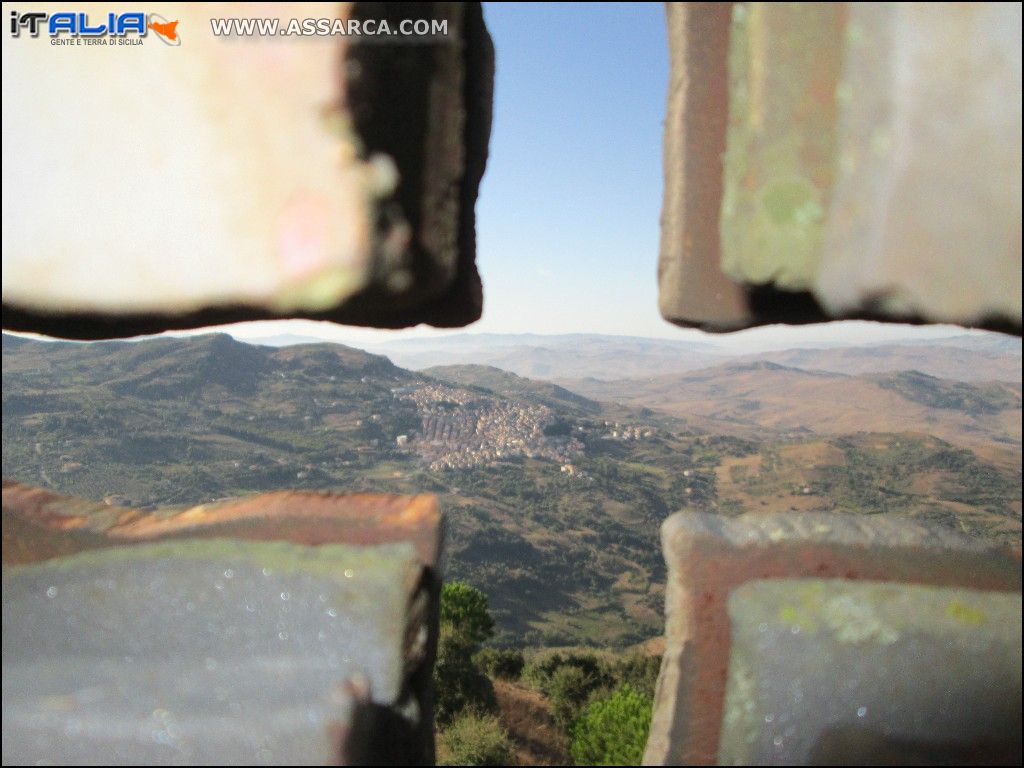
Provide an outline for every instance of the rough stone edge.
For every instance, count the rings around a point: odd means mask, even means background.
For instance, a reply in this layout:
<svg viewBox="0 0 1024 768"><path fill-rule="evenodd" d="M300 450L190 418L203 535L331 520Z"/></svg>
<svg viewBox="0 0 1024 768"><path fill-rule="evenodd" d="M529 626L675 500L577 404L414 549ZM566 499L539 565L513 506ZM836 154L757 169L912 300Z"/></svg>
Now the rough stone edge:
<svg viewBox="0 0 1024 768"><path fill-rule="evenodd" d="M851 546L920 547L944 550L991 551L1003 548L997 544L969 536L952 529L922 524L914 520L876 515L858 515L827 513L749 513L733 518L715 514L698 512L675 513L664 521L662 530L663 544L666 548L680 536L707 537L718 539L735 547L769 545L785 542L828 544Z"/></svg>
<svg viewBox="0 0 1024 768"><path fill-rule="evenodd" d="M684 680L696 674L693 644L696 636L693 625L694 597L676 566L676 562L696 562L701 558L695 555L702 543L710 542L721 552L761 551L777 547L788 549L803 544L832 550L841 559L847 560L859 553L876 553L892 550L918 553L937 561L951 551L977 560L984 556L992 561L993 570L1013 571L996 587L1008 591L1021 591L1021 548L969 539L955 532L906 521L908 533L887 544L882 537L894 535L893 525L902 526L904 521L886 521L882 518L870 518L866 525L859 525L855 516L809 514L801 517L813 518L812 527L828 520L829 530L811 530L814 539L799 538L796 534L807 526L799 524L779 525L788 516L748 514L732 519L710 514L680 512L669 517L662 523L661 540L668 569L665 593L667 642L655 691L653 716L643 760L644 766L686 763L711 764L716 758L684 742L683 724L708 716L720 721L725 689L715 711L686 714L684 708L695 702L680 694ZM794 566L785 578L827 577L826 572L804 573ZM963 579L950 579L942 584L971 587L967 573ZM938 583L925 579L896 578L893 583ZM771 539L770 530L782 530L782 538ZM867 576L846 574L847 579L871 578L869 567ZM682 645L678 653L672 653L673 638ZM751 524L755 527L753 536L746 532Z"/></svg>
<svg viewBox="0 0 1024 768"><path fill-rule="evenodd" d="M741 327L751 321L744 289L721 271L719 219L724 185L722 155L725 151L728 120L728 53L733 3L666 3L666 14L671 67L664 135L664 194L661 219L662 230L658 269L659 305L662 316L671 322L704 324L725 328Z"/></svg>
<svg viewBox="0 0 1024 768"><path fill-rule="evenodd" d="M664 185L658 274L660 314L671 324L719 333L778 323L799 325L839 320L858 320L919 325L938 321L923 315L886 311L886 296L864 296L859 306L840 313L828 312L811 291L787 291L771 285L756 286L736 283L721 271L720 235L718 227L723 186L721 155L725 150L728 118L728 46L732 3L666 3L669 53L671 62L663 144ZM964 326L1021 336L1020 319L995 315L957 320ZM701 199L691 202L699 216L688 216L687 206L691 204L687 179L693 175L703 185ZM699 158L700 175L686 172ZM687 225L695 220L704 224L700 230ZM702 122L696 124L687 114L699 115Z"/></svg>
<svg viewBox="0 0 1024 768"><path fill-rule="evenodd" d="M86 542L102 546L167 539L194 538L215 536L243 539L275 539L313 546L322 543L369 545L401 541L413 542L423 567L438 567L442 536L442 514L434 495L355 494L309 491L273 491L210 504L161 508L153 511L113 506L74 497L65 496L46 489L7 480L3 482L4 531L17 522L33 527L42 536L63 537L80 536ZM343 538L309 542L289 537L287 529L274 536L259 536L259 524L274 525L302 524L331 526L330 533L344 533ZM14 562L29 562L47 557L43 556Z"/></svg>
<svg viewBox="0 0 1024 768"><path fill-rule="evenodd" d="M419 114L410 122L455 121L461 126L451 135L443 138L460 142L463 160L461 173L445 176L438 189L454 186L458 210L450 232L455 239L454 274L444 269L428 276L426 288L405 299L388 292L378 281L344 301L341 305L323 312L275 313L259 306L237 305L210 306L194 312L175 314L152 313L119 315L73 312L47 312L7 303L2 308L3 329L83 340L117 338L249 321L280 319L303 319L382 328L404 328L423 322L438 327L462 327L480 318L482 311L482 286L475 262L475 204L487 159L493 104L494 47L484 21L480 4L430 3L428 7L449 14L458 29L460 65L453 75L461 81L461 101L455 114L447 113L437 105ZM356 3L355 13L377 13L372 17L418 18L425 14L423 3ZM413 254L418 270L431 272L427 259ZM429 158L421 157L417 170L424 171ZM384 116L394 123L396 115Z"/></svg>
<svg viewBox="0 0 1024 768"><path fill-rule="evenodd" d="M359 689L358 681L349 681L350 693L356 707L349 727L336 726L332 733L340 764L404 764L433 765L435 757L433 671L438 643L443 551L447 524L433 495L402 496L391 494L345 494L289 491L273 492L217 504L175 508L182 525L146 531L146 520L159 524L169 522L140 510L113 507L83 499L64 496L45 489L5 480L3 484L4 541L18 532L10 525L17 522L35 531L56 538L85 534L70 550L19 563L29 567L43 566L55 559L125 545L195 540L194 534L206 532L243 541L253 538L244 526L261 519L259 501L264 495L274 517L283 522L304 517L293 506L309 500L319 505L343 505L350 522L386 528L386 535L377 542L336 542L356 547L406 542L413 546L419 573L410 575L403 642L405 664L403 689L392 707L372 702L368 691ZM117 522L95 531L66 530L46 523L95 514L128 518L126 523ZM323 514L321 509L305 518L338 520L338 515ZM244 515L223 521L234 511L242 511ZM230 531L231 524L243 528Z"/></svg>

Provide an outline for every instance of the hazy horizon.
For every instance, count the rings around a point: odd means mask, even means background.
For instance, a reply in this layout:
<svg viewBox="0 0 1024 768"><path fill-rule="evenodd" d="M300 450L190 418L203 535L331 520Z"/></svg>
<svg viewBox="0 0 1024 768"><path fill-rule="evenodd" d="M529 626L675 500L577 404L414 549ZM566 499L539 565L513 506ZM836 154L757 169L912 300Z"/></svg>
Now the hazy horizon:
<svg viewBox="0 0 1024 768"><path fill-rule="evenodd" d="M526 329L503 332L483 329L478 323L463 328L441 329L419 326L413 328L390 330L338 325L327 321L293 320L266 320L166 332L157 336L183 337L223 332L241 341L257 342L293 336L298 344L310 341L341 344L357 348L384 348L402 342L440 342L457 337L506 337L527 336L535 337L594 336L681 344L694 343L734 353L754 353L806 347L855 346L904 342L919 343L959 336L1020 338L1000 333L947 324L925 326L855 320L793 326L773 325L726 333L713 333L670 326L668 334L648 335L625 333L603 333L586 327L563 332ZM47 340L52 337L4 330L5 335ZM154 337L141 335L137 340Z"/></svg>
<svg viewBox="0 0 1024 768"><path fill-rule="evenodd" d="M946 324L925 326L869 321L844 321L796 326L771 325L728 333L712 333L666 325L670 332L657 335L637 333L606 333L590 328L582 327L562 331L527 328L504 331L487 329L479 323L456 329L437 329L420 326L402 330L385 330L336 325L332 323L303 320L281 320L277 321L258 321L170 333L177 336L223 331L242 341L272 338L276 336L299 336L356 347L380 347L406 340L441 340L455 336L518 335L548 336L589 335L644 339L653 341L698 343L735 351L764 351L820 345L847 345L880 344L904 340L919 342L931 339L937 340L959 335L985 336L993 332Z"/></svg>

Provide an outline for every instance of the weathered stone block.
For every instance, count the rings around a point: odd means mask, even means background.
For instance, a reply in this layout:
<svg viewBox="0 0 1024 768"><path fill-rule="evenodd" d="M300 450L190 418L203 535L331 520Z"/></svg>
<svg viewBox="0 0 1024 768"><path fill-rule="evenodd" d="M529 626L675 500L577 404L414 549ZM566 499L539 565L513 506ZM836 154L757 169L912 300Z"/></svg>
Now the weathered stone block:
<svg viewBox="0 0 1024 768"><path fill-rule="evenodd" d="M1021 263L1022 5L1005 3L893 4L852 3L847 27L844 70L837 97L841 116L837 178L822 261L813 289L828 312L841 315L873 305L885 314L921 316L932 320L976 324L990 317L1021 325Z"/></svg>
<svg viewBox="0 0 1024 768"><path fill-rule="evenodd" d="M728 82L728 58L732 3L666 3L671 67L664 139L664 167L665 183L658 273L660 310L665 319L719 327L736 327L746 324L750 317L743 288L722 272L719 223L723 189L723 154L726 149L729 101Z"/></svg>
<svg viewBox="0 0 1024 768"><path fill-rule="evenodd" d="M801 515L746 515L736 518L694 513L678 513L667 520L662 529L662 541L669 572L666 588L666 649L656 694L655 709L645 760L646 764L713 763L718 760L726 685L730 674L731 630L728 607L731 593L748 582L770 579L834 579L927 585L1019 594L1021 587L1021 550L1011 550L945 530L881 516Z"/></svg>
<svg viewBox="0 0 1024 768"><path fill-rule="evenodd" d="M950 322L1019 330L1021 321L1021 8L1013 4L723 3L668 4L671 69L665 137L665 179L659 283L661 314L672 322L724 330L773 322L804 322L843 317Z"/></svg>
<svg viewBox="0 0 1024 768"><path fill-rule="evenodd" d="M282 492L208 506L147 512L67 498L15 483L3 484L3 725L5 760L63 762L225 763L430 762L432 755L432 698L430 679L436 645L441 520L434 498Z"/></svg>
<svg viewBox="0 0 1024 768"><path fill-rule="evenodd" d="M723 271L734 280L757 284L770 283L787 290L807 290L817 274L836 163L836 94L842 59L845 5L841 3L737 3L733 11L729 45L729 120L720 221Z"/></svg>
<svg viewBox="0 0 1024 768"><path fill-rule="evenodd" d="M866 761L926 763L1004 763L1014 761L1021 748L1021 595L901 584L805 579L753 581L734 590L728 601L732 646L718 761L722 764L852 764Z"/></svg>
<svg viewBox="0 0 1024 768"><path fill-rule="evenodd" d="M365 678L370 700L385 707L398 702L404 682L406 613L420 573L410 544L363 548L213 541L117 548L5 570L3 581L3 724L5 760L20 763L221 763L330 763L342 756L343 744L335 735L349 724L356 704L346 692L345 681Z"/></svg>
<svg viewBox="0 0 1024 768"><path fill-rule="evenodd" d="M212 24L227 21L216 6L170 2L159 10L177 23L174 50L155 30L124 36L134 46L77 45L56 51L47 35L6 35L3 40L4 143L3 162L3 197L3 327L83 338L121 336L249 319L303 317L393 327L422 322L459 326L480 317L481 289L475 266L475 200L486 157L490 125L493 52L478 3L313 3L278 8L254 3L236 7L229 16L277 21L283 31L292 19L316 19L375 30L413 20L427 21L428 37L390 34L283 37L277 33L216 36ZM93 24L106 21L108 8L99 4L79 4Z"/></svg>

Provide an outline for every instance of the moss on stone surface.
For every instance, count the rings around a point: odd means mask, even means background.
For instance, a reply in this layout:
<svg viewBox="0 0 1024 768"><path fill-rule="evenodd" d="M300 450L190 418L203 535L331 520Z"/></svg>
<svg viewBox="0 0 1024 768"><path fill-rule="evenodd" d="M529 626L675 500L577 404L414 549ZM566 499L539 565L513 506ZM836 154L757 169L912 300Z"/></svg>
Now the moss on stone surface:
<svg viewBox="0 0 1024 768"><path fill-rule="evenodd" d="M1019 593L839 579L768 579L740 585L728 599L732 641L718 754L719 764L802 764L808 762L843 762L841 748L831 759L813 760L837 729L851 729L859 733L883 732L896 743L959 745L1001 744L1015 728L1019 733L1021 656L1021 598Z"/></svg>
<svg viewBox="0 0 1024 768"><path fill-rule="evenodd" d="M784 289L806 289L816 276L836 158L836 94L842 51L842 8L827 4L793 4L739 3L734 6L729 55L729 121L726 152L723 159L724 185L721 213L722 269L734 279L757 284L774 283Z"/></svg>
<svg viewBox="0 0 1024 768"><path fill-rule="evenodd" d="M393 576L396 572L409 573L416 565L415 550L411 544L404 543L365 547L343 545L305 546L284 542L242 541L231 539L203 539L191 541L179 541L119 546L83 552L32 565L4 566L4 573L28 569L63 570L163 559L182 561L189 560L225 563L244 563L287 574L303 573L333 577L338 579L379 580Z"/></svg>
<svg viewBox="0 0 1024 768"><path fill-rule="evenodd" d="M958 632L970 627L980 627L991 621L1011 621L1015 600L1019 610L1019 596L917 585L903 585L875 582L850 582L838 580L793 579L768 582L754 582L737 590L741 595L738 600L745 603L750 599L746 592L759 594L763 601L757 612L756 620L761 624L788 627L791 632L818 633L841 643L871 643L885 645L895 643L905 632ZM755 621L754 617L743 617L744 623Z"/></svg>

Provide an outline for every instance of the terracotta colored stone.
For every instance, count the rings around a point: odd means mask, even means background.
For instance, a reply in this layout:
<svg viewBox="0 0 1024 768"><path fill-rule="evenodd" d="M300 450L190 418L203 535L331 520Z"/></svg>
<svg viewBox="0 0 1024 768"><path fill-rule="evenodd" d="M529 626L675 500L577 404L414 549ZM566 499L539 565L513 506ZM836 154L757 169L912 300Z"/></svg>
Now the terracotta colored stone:
<svg viewBox="0 0 1024 768"><path fill-rule="evenodd" d="M170 507L148 512L63 496L48 490L11 481L3 481L3 560L8 564L32 562L64 554L126 542L176 538L226 538L285 541L312 546L331 544L373 545L406 541L413 543L423 566L436 567L441 545L441 514L433 495L406 496L382 494L340 494L304 491L277 491L244 498L188 507Z"/></svg>
<svg viewBox="0 0 1024 768"><path fill-rule="evenodd" d="M3 697L5 757L14 761L175 763L431 761L433 752L431 671L436 650L442 520L434 496L348 495L284 491L197 507L142 511L64 497L45 490L5 481L3 492Z"/></svg>
<svg viewBox="0 0 1024 768"><path fill-rule="evenodd" d="M802 515L746 515L736 518L681 512L667 519L662 528L662 542L669 571L666 589L666 651L656 693L655 710L645 758L646 764L713 763L717 760L731 645L727 602L735 589L752 580L795 578L838 579L971 588L975 590L1019 593L1021 588L1021 549L1011 550L967 538L949 530L921 526L913 522L876 516Z"/></svg>

